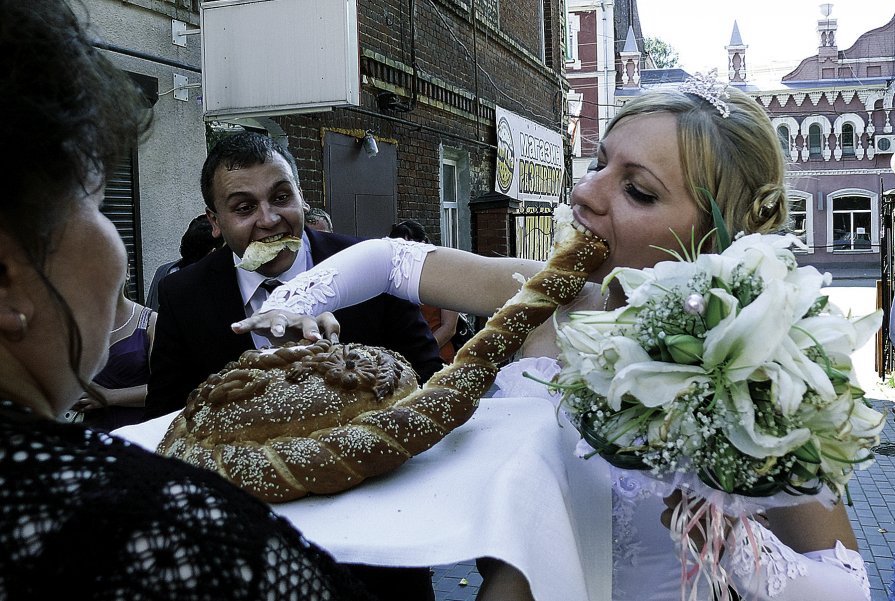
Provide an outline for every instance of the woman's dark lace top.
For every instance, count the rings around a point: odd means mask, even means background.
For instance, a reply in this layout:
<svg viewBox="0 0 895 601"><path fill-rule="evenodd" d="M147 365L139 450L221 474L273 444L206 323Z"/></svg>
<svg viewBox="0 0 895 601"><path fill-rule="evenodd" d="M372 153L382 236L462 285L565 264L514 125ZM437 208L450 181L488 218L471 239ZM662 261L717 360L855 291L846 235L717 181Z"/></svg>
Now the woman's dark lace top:
<svg viewBox="0 0 895 601"><path fill-rule="evenodd" d="M120 439L73 424L64 424L37 418L14 403L0 400L0 600L57 598L61 590L67 598L136 600L143 599L347 600L369 598L355 586L353 579L323 551L306 541L289 523L273 514L269 507L210 472L149 453Z"/></svg>

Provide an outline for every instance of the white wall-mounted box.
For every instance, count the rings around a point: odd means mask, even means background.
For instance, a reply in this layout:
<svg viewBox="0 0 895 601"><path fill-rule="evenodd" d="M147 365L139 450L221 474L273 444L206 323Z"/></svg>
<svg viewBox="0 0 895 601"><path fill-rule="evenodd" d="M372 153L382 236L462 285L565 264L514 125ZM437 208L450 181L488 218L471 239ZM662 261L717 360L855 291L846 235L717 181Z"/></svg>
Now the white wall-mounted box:
<svg viewBox="0 0 895 601"><path fill-rule="evenodd" d="M324 110L339 106L360 105L360 67L358 41L356 0L206 0L201 6L203 108L207 119L270 116Z"/></svg>

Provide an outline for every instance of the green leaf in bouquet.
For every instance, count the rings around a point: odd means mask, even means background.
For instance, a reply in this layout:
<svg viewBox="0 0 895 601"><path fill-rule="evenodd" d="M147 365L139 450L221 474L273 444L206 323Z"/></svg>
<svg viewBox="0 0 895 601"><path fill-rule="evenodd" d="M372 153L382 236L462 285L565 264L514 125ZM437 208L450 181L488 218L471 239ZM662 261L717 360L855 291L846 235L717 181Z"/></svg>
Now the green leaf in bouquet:
<svg viewBox="0 0 895 601"><path fill-rule="evenodd" d="M612 465L621 469L640 470L648 469L648 467L638 456L633 453L621 451L621 447L611 442L588 426L582 423L579 427L582 438L592 447L596 450L599 455Z"/></svg>
<svg viewBox="0 0 895 601"><path fill-rule="evenodd" d="M709 487L729 493L733 493L733 482L730 474L722 473L720 474L715 471L703 468L698 471L698 476L701 481Z"/></svg>
<svg viewBox="0 0 895 601"><path fill-rule="evenodd" d="M830 461L834 461L838 463L849 465L857 465L873 459L875 456L869 449L864 456L856 458L848 458L836 455L829 452L823 452L822 456Z"/></svg>
<svg viewBox="0 0 895 601"><path fill-rule="evenodd" d="M714 231L711 231L702 237L697 244L695 237L696 235L695 228L691 228L690 245L689 249L674 230L670 230L681 249L681 252L655 245L650 245L650 247L666 253L670 255L680 262L695 262L709 238L713 235Z"/></svg>
<svg viewBox="0 0 895 601"><path fill-rule="evenodd" d="M705 188L700 188L700 190L710 204L716 234L717 246L717 252L721 253L729 247L731 243L731 237L720 209L712 195Z"/></svg>
<svg viewBox="0 0 895 601"><path fill-rule="evenodd" d="M710 487L730 494L734 494L749 497L768 497L785 490L788 491L794 487L787 481L782 481L776 478L766 478L750 486L737 486L731 475L720 475L712 471L704 469L698 472L698 476L703 483ZM801 494L810 494L808 493L798 493ZM811 489L805 488L806 491Z"/></svg>
<svg viewBox="0 0 895 601"><path fill-rule="evenodd" d="M813 441L809 440L803 445L793 451L793 455L801 461L808 462L806 463L820 464L821 460L820 454Z"/></svg>
<svg viewBox="0 0 895 601"><path fill-rule="evenodd" d="M752 497L766 497L771 496L783 490L784 486L783 484L773 479L760 483L759 483L747 488L737 491L737 494Z"/></svg>
<svg viewBox="0 0 895 601"><path fill-rule="evenodd" d="M655 348L649 352L651 359L661 362L668 363L674 362L671 354L663 338L657 339Z"/></svg>
<svg viewBox="0 0 895 601"><path fill-rule="evenodd" d="M726 316L724 313L724 305L720 298L710 293L707 297L706 308L704 318L706 328L709 329L716 327Z"/></svg>
<svg viewBox="0 0 895 601"><path fill-rule="evenodd" d="M812 314L819 314L826 309L829 303L829 296L823 295L817 298L812 306L809 311Z"/></svg>
<svg viewBox="0 0 895 601"><path fill-rule="evenodd" d="M823 485L821 480L815 471L810 469L802 463L796 462L792 467L788 475L784 489L788 494L797 495L813 495L819 493Z"/></svg>
<svg viewBox="0 0 895 601"><path fill-rule="evenodd" d="M814 485L801 484L797 484L790 482L782 489L788 494L795 496L803 495L812 496L817 495L822 489L824 485L818 479Z"/></svg>

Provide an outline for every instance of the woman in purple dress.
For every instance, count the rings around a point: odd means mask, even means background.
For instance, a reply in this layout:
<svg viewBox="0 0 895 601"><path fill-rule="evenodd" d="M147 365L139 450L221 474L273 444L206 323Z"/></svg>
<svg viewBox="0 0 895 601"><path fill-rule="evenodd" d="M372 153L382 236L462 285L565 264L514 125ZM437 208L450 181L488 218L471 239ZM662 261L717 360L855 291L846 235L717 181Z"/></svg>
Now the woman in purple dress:
<svg viewBox="0 0 895 601"><path fill-rule="evenodd" d="M123 287L116 306L115 326L111 332L108 360L103 369L93 378L93 385L105 400L100 400L85 392L77 404L63 416L63 420L83 422L95 429L109 431L123 426L141 422L143 418L149 371L149 358L157 316L156 312L127 298Z"/></svg>

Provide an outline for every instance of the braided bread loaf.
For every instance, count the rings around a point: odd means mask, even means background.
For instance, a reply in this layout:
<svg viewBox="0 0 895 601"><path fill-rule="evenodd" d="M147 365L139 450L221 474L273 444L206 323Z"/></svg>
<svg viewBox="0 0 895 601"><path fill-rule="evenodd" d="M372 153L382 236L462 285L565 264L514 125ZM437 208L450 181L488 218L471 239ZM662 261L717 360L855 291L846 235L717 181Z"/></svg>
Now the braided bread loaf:
<svg viewBox="0 0 895 601"><path fill-rule="evenodd" d="M172 422L157 451L215 471L267 502L282 502L313 494L332 494L355 486L365 479L391 471L416 454L425 451L471 417L481 397L493 383L500 363L512 357L530 332L548 318L558 306L574 299L588 275L604 261L609 251L601 240L576 230L568 222L558 227L554 249L544 269L526 282L520 291L489 319L485 327L457 352L454 362L432 376L422 388L416 387L413 370L402 357L384 349L354 345L338 345L323 341L308 345L245 352L238 360L210 378L190 395L185 410Z"/></svg>

